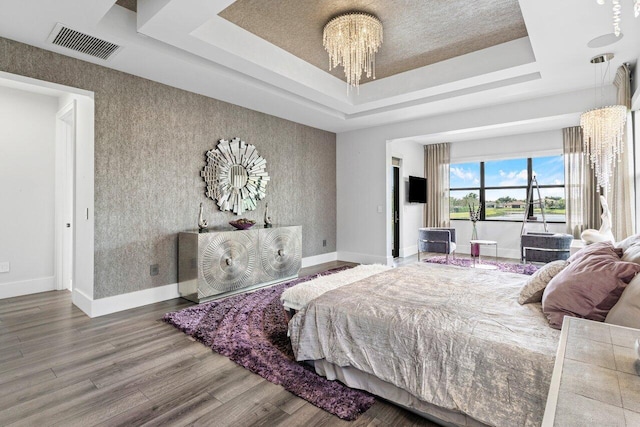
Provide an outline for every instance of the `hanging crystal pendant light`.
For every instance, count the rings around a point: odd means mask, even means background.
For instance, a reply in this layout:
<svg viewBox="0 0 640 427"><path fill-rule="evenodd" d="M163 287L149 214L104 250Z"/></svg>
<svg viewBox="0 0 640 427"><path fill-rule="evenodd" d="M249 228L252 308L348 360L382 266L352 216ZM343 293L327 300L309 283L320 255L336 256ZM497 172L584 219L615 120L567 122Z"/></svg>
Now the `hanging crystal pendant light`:
<svg viewBox="0 0 640 427"><path fill-rule="evenodd" d="M612 0L613 14L613 22L614 32L617 38L619 37L621 32L620 27L620 21L621 21L620 17L622 8L620 4L620 0ZM640 0L634 0L634 16L637 18L640 14ZM595 0L600 5L604 5L605 0Z"/></svg>
<svg viewBox="0 0 640 427"><path fill-rule="evenodd" d="M581 114L580 123L583 133L583 142L585 155L589 158L591 167L595 172L598 188L611 189L610 179L613 175L616 164L620 159L624 149L623 138L627 115L627 107L623 105L614 105L593 109ZM614 58L612 53L595 56L590 62L596 64L607 62Z"/></svg>
<svg viewBox="0 0 640 427"><path fill-rule="evenodd" d="M323 45L329 56L329 71L339 65L343 66L348 86L347 90L352 86L358 88L363 72L368 78L375 77L375 55L383 41L383 31L381 21L375 16L360 12L352 12L332 18L325 26L323 33Z"/></svg>

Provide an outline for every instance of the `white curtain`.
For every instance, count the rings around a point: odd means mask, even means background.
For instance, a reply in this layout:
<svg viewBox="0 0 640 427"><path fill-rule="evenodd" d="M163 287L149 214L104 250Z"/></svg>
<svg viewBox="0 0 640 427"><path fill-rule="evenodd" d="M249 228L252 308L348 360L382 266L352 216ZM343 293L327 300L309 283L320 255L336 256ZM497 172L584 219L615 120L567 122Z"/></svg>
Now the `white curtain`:
<svg viewBox="0 0 640 427"><path fill-rule="evenodd" d="M595 175L589 163L589 159L584 153L583 136L581 126L563 128L563 139L565 170L565 191L567 232L578 239L584 229L599 229L601 211Z"/></svg>
<svg viewBox="0 0 640 427"><path fill-rule="evenodd" d="M623 138L624 150L614 173L612 185L612 189L606 193L607 200L612 212L612 232L618 241L634 233L635 227L635 214L634 191L633 142L632 119L630 110L631 104L631 95L630 72L629 68L626 64L619 67L613 83L617 88L617 104L626 106L628 111L627 122Z"/></svg>
<svg viewBox="0 0 640 427"><path fill-rule="evenodd" d="M425 227L450 227L449 208L449 191L450 169L450 143L442 143L440 144L425 145L425 176L427 180L427 203L425 206Z"/></svg>

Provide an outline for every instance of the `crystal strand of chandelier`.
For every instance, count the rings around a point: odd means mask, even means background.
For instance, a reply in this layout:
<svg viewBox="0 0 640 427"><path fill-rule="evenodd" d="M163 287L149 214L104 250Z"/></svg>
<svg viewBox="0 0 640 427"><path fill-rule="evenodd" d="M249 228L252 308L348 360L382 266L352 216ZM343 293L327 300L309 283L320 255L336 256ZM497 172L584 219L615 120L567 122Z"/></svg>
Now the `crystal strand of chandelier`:
<svg viewBox="0 0 640 427"><path fill-rule="evenodd" d="M619 3L619 0L612 0L613 8L613 20L614 32L617 38L620 34L620 19L621 7Z"/></svg>
<svg viewBox="0 0 640 427"><path fill-rule="evenodd" d="M589 158L591 166L595 173L598 186L607 189L611 189L610 179L614 171L614 162L621 162L621 156L624 150L623 141L624 126L626 122L626 107L618 105L589 111L581 117L581 124L584 134L583 144L585 153Z"/></svg>
<svg viewBox="0 0 640 427"><path fill-rule="evenodd" d="M346 15L335 19L325 27L323 43L330 57L329 69L330 71L339 65L343 65L347 82L347 94L350 86L359 87L359 82L363 73L369 78L373 75L375 79L375 54L382 41L382 27L377 19L367 16Z"/></svg>

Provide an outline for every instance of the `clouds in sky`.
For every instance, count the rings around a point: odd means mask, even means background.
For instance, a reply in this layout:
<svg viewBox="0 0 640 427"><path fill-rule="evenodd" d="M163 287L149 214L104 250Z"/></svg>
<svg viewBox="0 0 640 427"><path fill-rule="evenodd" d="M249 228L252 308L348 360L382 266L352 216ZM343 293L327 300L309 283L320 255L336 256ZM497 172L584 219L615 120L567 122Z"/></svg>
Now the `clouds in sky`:
<svg viewBox="0 0 640 427"><path fill-rule="evenodd" d="M499 175L501 179L498 185L501 186L516 186L527 185L528 173L526 169L518 171L510 171L506 172L502 170L499 170Z"/></svg>
<svg viewBox="0 0 640 427"><path fill-rule="evenodd" d="M476 173L473 172L469 169L465 169L464 167L452 165L450 169L451 177L456 177L461 181L467 186L479 185L480 181Z"/></svg>
<svg viewBox="0 0 640 427"><path fill-rule="evenodd" d="M511 196L511 197L524 200L526 196L527 177L527 158L485 161L485 187L524 187L520 189L507 189L507 188L492 190L487 189L487 200L492 200L491 197ZM558 156L537 157L533 159L533 173L538 179L539 185L564 185L564 163L563 156ZM450 189L480 187L480 162L452 164L450 168ZM563 196L564 188L544 189L545 195Z"/></svg>

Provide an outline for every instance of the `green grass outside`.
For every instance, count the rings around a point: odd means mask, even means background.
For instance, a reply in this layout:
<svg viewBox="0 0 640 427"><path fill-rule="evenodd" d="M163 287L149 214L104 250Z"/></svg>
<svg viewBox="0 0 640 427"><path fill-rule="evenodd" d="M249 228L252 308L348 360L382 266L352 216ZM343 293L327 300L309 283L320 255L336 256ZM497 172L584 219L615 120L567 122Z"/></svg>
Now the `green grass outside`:
<svg viewBox="0 0 640 427"><path fill-rule="evenodd" d="M521 209L493 208L490 208L486 210L486 218L510 215L515 217L516 216L523 216L525 212ZM469 219L469 215L468 211L462 211L458 212L450 212L450 219ZM565 209L545 209L545 214L552 214L565 215ZM533 214L541 214L539 209L535 209Z"/></svg>

